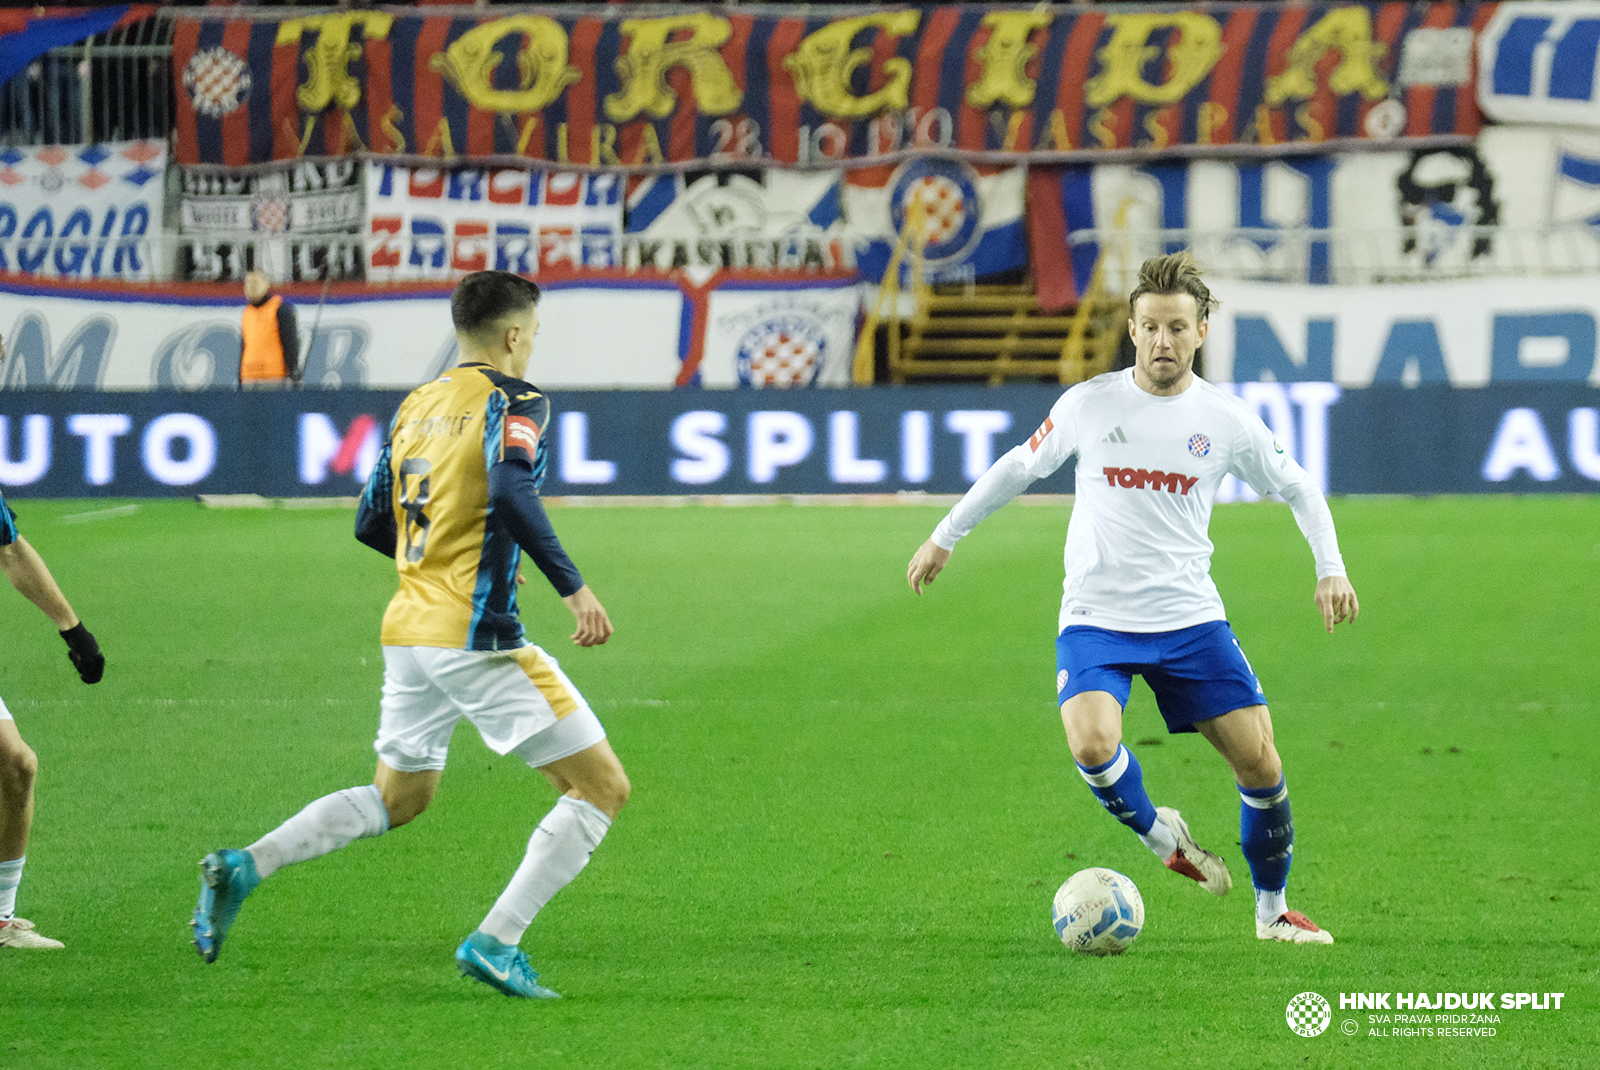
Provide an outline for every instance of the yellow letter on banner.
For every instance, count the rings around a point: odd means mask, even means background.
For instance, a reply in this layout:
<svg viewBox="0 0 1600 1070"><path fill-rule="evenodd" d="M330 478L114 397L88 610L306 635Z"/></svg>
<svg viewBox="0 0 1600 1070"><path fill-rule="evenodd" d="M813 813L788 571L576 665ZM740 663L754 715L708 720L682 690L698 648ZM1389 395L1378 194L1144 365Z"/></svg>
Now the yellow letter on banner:
<svg viewBox="0 0 1600 1070"><path fill-rule="evenodd" d="M349 110L361 99L361 84L349 74L349 64L362 56L362 46L351 43L350 36L353 26L361 25L366 39L379 40L387 38L394 16L372 11L357 11L348 13L312 16L286 20L277 25L276 45L298 44L305 30L318 31L317 43L303 56L308 72L306 81L297 88L296 97L301 110L312 113L324 112L332 103Z"/></svg>
<svg viewBox="0 0 1600 1070"><path fill-rule="evenodd" d="M887 59L882 67L889 81L881 90L858 97L851 92L850 83L854 70L872 59L872 49L865 47L852 50L849 45L857 33L869 27L879 27L900 37L915 32L920 22L920 12L900 11L839 19L808 35L793 54L784 58L783 63L793 78L799 96L824 113L836 118L865 118L885 109L903 109L908 106L911 62L899 57Z"/></svg>
<svg viewBox="0 0 1600 1070"><path fill-rule="evenodd" d="M1055 17L1047 11L1037 10L1024 12L1012 11L989 13L983 18L982 25L992 28L988 42L973 53L983 70L981 79L969 88L966 97L968 104L977 108L987 108L998 102L1016 110L1033 105L1037 88L1035 80L1025 76L1025 66L1040 50L1027 42L1033 32L1050 26Z"/></svg>
<svg viewBox="0 0 1600 1070"><path fill-rule="evenodd" d="M1368 100L1381 100L1388 95L1389 87L1374 66L1387 51L1383 42L1373 42L1370 15L1366 7L1351 6L1332 10L1295 41L1288 54L1289 66L1282 74L1269 79L1266 88L1266 101L1275 106L1290 100L1309 100L1316 91L1316 65L1331 50L1337 50L1342 58L1329 77L1329 89L1340 97L1358 91Z"/></svg>
<svg viewBox="0 0 1600 1070"><path fill-rule="evenodd" d="M698 110L703 114L724 115L738 110L744 94L717 50L732 36L731 24L727 19L709 14L699 13L661 18L623 20L619 29L630 38L627 48L615 62L623 86L618 92L607 96L604 103L606 113L614 122L625 122L645 112L658 119L670 115L677 104L677 94L665 85L664 76L671 67L685 67L690 73L692 90ZM689 40L668 42L669 37L677 30L691 30Z"/></svg>
<svg viewBox="0 0 1600 1070"><path fill-rule="evenodd" d="M545 16L515 15L483 24L462 35L443 52L430 57L428 66L450 82L477 109L502 113L539 112L559 96L566 86L582 78L578 68L568 65L568 36L560 24ZM526 35L526 46L517 53L519 89L499 91L493 87L493 74L502 56L494 47L505 37L515 34Z"/></svg>
<svg viewBox="0 0 1600 1070"><path fill-rule="evenodd" d="M1114 27L1111 39L1098 53L1102 71L1086 83L1086 104L1098 108L1128 95L1143 104L1170 104L1180 100L1210 73L1222 54L1221 28L1214 18L1197 12L1184 12L1111 15L1105 20ZM1180 30L1177 42L1169 47L1166 54L1172 68L1170 79L1159 86L1146 81L1141 73L1144 65L1161 51L1147 43L1153 32L1169 26Z"/></svg>

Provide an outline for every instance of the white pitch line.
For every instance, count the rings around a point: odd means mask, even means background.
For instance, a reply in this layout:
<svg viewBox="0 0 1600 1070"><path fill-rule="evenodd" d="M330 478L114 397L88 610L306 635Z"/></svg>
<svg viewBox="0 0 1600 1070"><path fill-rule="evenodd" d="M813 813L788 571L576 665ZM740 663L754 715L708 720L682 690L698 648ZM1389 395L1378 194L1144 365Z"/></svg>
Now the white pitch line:
<svg viewBox="0 0 1600 1070"><path fill-rule="evenodd" d="M81 513L65 515L58 519L64 523L85 523L133 515L138 509L137 504L128 504L121 506Z"/></svg>

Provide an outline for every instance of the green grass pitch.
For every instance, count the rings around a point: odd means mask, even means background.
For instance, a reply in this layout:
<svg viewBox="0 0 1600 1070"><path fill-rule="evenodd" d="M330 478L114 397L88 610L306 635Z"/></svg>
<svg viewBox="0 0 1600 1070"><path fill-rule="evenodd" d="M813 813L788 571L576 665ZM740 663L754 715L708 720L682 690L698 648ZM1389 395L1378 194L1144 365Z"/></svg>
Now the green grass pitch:
<svg viewBox="0 0 1600 1070"><path fill-rule="evenodd" d="M115 502L16 502L22 525L109 654L105 682L83 688L44 618L0 586L0 691L43 764L21 912L70 945L61 953L0 952L0 1066L8 1070L123 1068L749 1067L753 1068L1590 1067L1600 1055L1595 678L1600 661L1600 498L1335 500L1342 544L1363 609L1360 621L1327 637L1313 609L1311 556L1284 506L1225 506L1215 512L1215 576L1272 706L1299 827L1290 899L1337 935L1333 947L1266 946L1253 937L1247 873L1237 848L1238 800L1222 762L1197 736L1166 737L1148 691L1137 686L1125 726L1157 803L1181 806L1199 838L1228 856L1242 889L1219 901L1172 875L1100 809L1075 773L1051 699L1065 508L1012 506L984 524L920 601L905 588L904 565L941 514L935 507L555 508L555 524L619 629L603 649L570 647L571 618L535 572L522 600L530 634L557 655L596 707L635 783L634 798L586 872L543 912L523 944L562 1002L526 1004L458 979L450 955L502 888L553 793L540 778L460 731L434 808L410 827L274 876L250 899L217 964L202 966L187 940L199 858L210 848L248 843L316 796L369 780L381 669L377 623L394 583L392 567L352 539L348 511L205 511L188 502L141 502L133 513L74 522ZM1562 1009L1502 1011L1493 1038L1371 1036L1367 1014L1337 1011L1338 992L1565 992ZM1092 864L1121 869L1140 885L1149 911L1146 932L1120 960L1073 957L1053 938L1049 900L1069 873ZM1334 1001L1333 1029L1305 1039L1286 1028L1285 1004L1303 990Z"/></svg>

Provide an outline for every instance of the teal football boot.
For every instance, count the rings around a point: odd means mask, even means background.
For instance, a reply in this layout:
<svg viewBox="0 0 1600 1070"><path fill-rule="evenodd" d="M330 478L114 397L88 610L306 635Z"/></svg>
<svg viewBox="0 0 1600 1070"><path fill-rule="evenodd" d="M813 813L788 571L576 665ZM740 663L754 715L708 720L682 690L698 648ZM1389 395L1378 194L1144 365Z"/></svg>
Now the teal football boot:
<svg viewBox="0 0 1600 1070"><path fill-rule="evenodd" d="M516 945L508 945L480 931L476 931L458 947L455 957L462 976L488 985L509 996L532 999L559 999L558 993L538 983L538 973L533 970L525 953Z"/></svg>
<svg viewBox="0 0 1600 1070"><path fill-rule="evenodd" d="M207 855L200 864L202 886L191 924L194 930L193 941L203 961L209 963L214 962L218 956L224 939L237 917L244 900L260 883L253 857L245 850L223 849Z"/></svg>

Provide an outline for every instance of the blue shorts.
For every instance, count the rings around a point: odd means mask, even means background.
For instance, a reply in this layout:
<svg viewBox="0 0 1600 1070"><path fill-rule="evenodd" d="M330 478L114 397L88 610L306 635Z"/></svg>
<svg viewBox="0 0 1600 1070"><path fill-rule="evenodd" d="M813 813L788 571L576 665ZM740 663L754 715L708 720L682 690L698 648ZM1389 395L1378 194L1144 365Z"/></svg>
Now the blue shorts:
<svg viewBox="0 0 1600 1070"><path fill-rule="evenodd" d="M1151 688L1170 733L1197 731L1193 725L1242 708L1267 703L1258 681L1226 621L1215 621L1169 632L1145 633L1120 632L1080 624L1067 627L1057 639L1058 705L1084 691L1106 691L1125 707L1130 697L1132 675L1139 674Z"/></svg>

